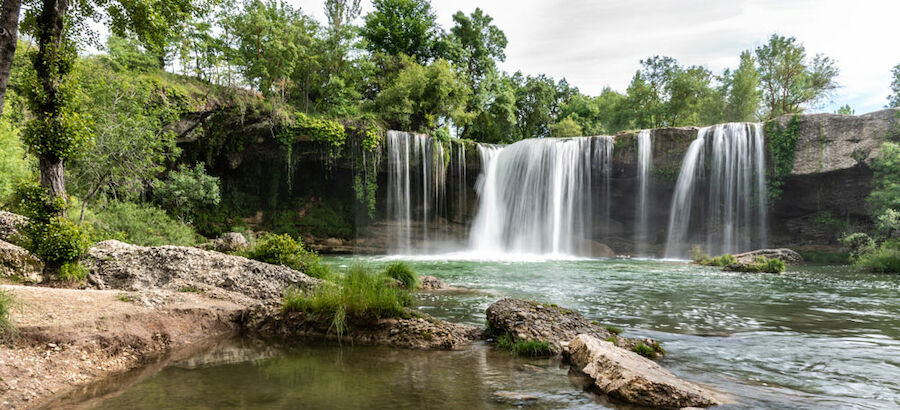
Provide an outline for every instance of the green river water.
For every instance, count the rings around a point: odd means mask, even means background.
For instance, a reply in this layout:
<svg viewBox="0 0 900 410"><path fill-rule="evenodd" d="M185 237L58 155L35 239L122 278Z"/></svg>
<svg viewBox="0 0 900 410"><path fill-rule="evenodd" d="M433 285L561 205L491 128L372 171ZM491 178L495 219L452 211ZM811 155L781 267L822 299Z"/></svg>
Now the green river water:
<svg viewBox="0 0 900 410"><path fill-rule="evenodd" d="M476 290L472 292L422 293L417 298L418 308L447 321L483 325L485 308L504 295L550 302L579 311L589 319L626 328L625 335L659 339L669 354L659 363L681 377L729 394L735 402L721 408L900 408L900 276L860 274L841 266L798 266L781 275L729 273L675 262L620 260L481 262L419 258L411 263L420 274L434 275L455 286ZM289 346L260 345L241 340L228 340L209 347L187 359L174 361L158 370L146 371L128 383L80 393L74 407L109 409L218 408L344 408L375 409L416 408L575 408L618 407L605 399L583 391L580 379L553 359L519 359L482 343L461 351L422 352L373 347L308 344ZM361 258L330 257L329 264L347 265ZM387 263L385 258L362 258L363 262L375 265Z"/></svg>

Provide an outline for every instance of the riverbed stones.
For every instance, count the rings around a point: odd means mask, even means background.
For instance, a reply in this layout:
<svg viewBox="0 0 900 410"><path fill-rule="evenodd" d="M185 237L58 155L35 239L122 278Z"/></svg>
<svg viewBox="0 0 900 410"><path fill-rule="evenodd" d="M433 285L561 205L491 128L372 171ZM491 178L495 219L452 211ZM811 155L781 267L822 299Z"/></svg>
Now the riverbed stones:
<svg viewBox="0 0 900 410"><path fill-rule="evenodd" d="M4 241L0 239L0 278L7 278L29 282L40 282L42 278L43 263L35 256L26 250L20 247Z"/></svg>
<svg viewBox="0 0 900 410"><path fill-rule="evenodd" d="M555 352L561 352L568 343L579 334L586 334L602 340L611 340L620 346L630 349L639 344L650 346L658 346L658 342L648 339L629 339L619 336L596 322L590 322L577 312L554 304L545 304L527 300L504 298L489 306L486 311L486 316L489 328L488 332L497 337L507 333L514 341L540 341L549 342ZM654 349L654 357L662 354L661 349Z"/></svg>
<svg viewBox="0 0 900 410"><path fill-rule="evenodd" d="M733 255L737 264L747 265L753 263L757 257L765 257L769 259L778 259L788 264L798 263L803 262L803 257L798 253L790 249L784 248L777 249L762 249Z"/></svg>
<svg viewBox="0 0 900 410"><path fill-rule="evenodd" d="M0 211L0 240L10 242L22 226L28 223L28 218L17 214L5 211Z"/></svg>
<svg viewBox="0 0 900 410"><path fill-rule="evenodd" d="M637 354L587 334L580 334L568 344L566 355L572 368L585 374L593 380L592 387L614 399L637 405L656 408L707 407L722 404L715 394L697 385L678 378L656 363Z"/></svg>
<svg viewBox="0 0 900 410"><path fill-rule="evenodd" d="M141 290L151 288L162 288L193 292L199 290L213 295L218 291L240 295L259 300L277 300L285 287L296 286L302 289L310 289L317 286L321 281L284 266L269 264L241 257L189 247L170 246L148 247L137 246L109 239L99 243L89 250L90 272L87 277L89 286L101 289Z"/></svg>

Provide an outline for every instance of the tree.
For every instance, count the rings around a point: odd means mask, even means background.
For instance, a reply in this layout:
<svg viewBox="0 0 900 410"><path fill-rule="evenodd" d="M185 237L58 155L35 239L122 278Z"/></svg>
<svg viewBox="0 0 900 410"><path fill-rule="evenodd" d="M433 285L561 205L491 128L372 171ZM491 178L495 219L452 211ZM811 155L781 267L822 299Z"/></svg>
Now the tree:
<svg viewBox="0 0 900 410"><path fill-rule="evenodd" d="M2 16L0 16L0 116L2 116L6 92L18 42L18 34L19 16L21 5L21 0L3 0L2 5Z"/></svg>
<svg viewBox="0 0 900 410"><path fill-rule="evenodd" d="M361 31L361 35L366 41L366 48L373 53L381 53L391 56L403 54L410 56L419 64L426 63L434 57L437 45L441 32L436 23L436 17L432 10L428 0L373 0L374 10L365 17L365 23Z"/></svg>
<svg viewBox="0 0 900 410"><path fill-rule="evenodd" d="M479 88L482 94L491 97L483 109L475 114L466 129L465 136L478 141L491 143L514 142L520 139L516 122L516 86L514 82L509 76L504 75L490 74L481 84Z"/></svg>
<svg viewBox="0 0 900 410"><path fill-rule="evenodd" d="M404 57L404 67L393 82L386 87L376 98L376 105L383 118L399 129L429 130L448 123L448 121L466 121L464 109L465 103L469 96L469 90L459 78L449 62L440 58L427 66L420 65L409 57Z"/></svg>
<svg viewBox="0 0 900 410"><path fill-rule="evenodd" d="M891 84L891 88L892 94L888 98L889 102L887 108L900 107L900 64L897 64L892 70L893 79Z"/></svg>
<svg viewBox="0 0 900 410"><path fill-rule="evenodd" d="M496 61L505 61L505 49L507 45L507 40L504 32L492 24L493 18L483 13L479 7L468 17L461 12L455 13L453 17L455 25L450 31L450 41L452 45L450 60L464 72L470 87L474 88L487 75L496 70Z"/></svg>
<svg viewBox="0 0 900 410"><path fill-rule="evenodd" d="M192 220L202 208L217 206L221 200L219 182L219 178L207 175L204 164L198 162L193 168L183 165L176 170L171 171L166 179L155 181L153 188L153 198L161 207L184 222Z"/></svg>
<svg viewBox="0 0 900 410"><path fill-rule="evenodd" d="M842 106L835 112L836 114L847 115L855 115L855 111L849 104L845 104L847 105Z"/></svg>
<svg viewBox="0 0 900 410"><path fill-rule="evenodd" d="M549 127L552 123L558 110L558 92L557 85L552 78L545 75L523 77L518 71L512 78L517 85L516 90L516 115L520 138L537 138L551 135Z"/></svg>
<svg viewBox="0 0 900 410"><path fill-rule="evenodd" d="M810 59L806 55L805 47L794 38L773 34L768 43L755 49L762 90L763 99L766 105L766 118L772 118L785 114L801 113L805 107L812 106L826 98L839 86L835 80L839 71L832 59L819 54Z"/></svg>
<svg viewBox="0 0 900 410"><path fill-rule="evenodd" d="M741 53L739 67L727 76L727 98L724 113L724 121L731 122L745 122L754 120L758 111L760 102L760 93L759 89L760 81L759 74L756 68L754 58L747 49Z"/></svg>
<svg viewBox="0 0 900 410"><path fill-rule="evenodd" d="M567 117L562 120L550 126L550 132L551 136L560 138L582 136L584 135L582 128L572 117Z"/></svg>

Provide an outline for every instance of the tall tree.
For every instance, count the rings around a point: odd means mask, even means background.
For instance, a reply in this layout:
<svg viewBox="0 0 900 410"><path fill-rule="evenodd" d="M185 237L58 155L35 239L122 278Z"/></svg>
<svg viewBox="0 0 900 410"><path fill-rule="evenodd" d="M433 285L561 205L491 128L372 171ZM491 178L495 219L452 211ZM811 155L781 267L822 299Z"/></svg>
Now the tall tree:
<svg viewBox="0 0 900 410"><path fill-rule="evenodd" d="M0 116L2 116L5 97L17 45L18 34L19 16L21 5L21 0L3 0L2 5L2 16L0 16Z"/></svg>
<svg viewBox="0 0 900 410"><path fill-rule="evenodd" d="M819 53L811 59L807 58L805 47L794 38L773 34L765 45L759 47L755 50L762 89L763 99L766 105L766 117L771 118L785 114L800 113L805 108L815 104L828 97L838 86L836 79L839 71L834 60Z"/></svg>
<svg viewBox="0 0 900 410"><path fill-rule="evenodd" d="M366 41L366 46L369 51L394 56L401 54L413 57L420 64L428 62L434 57L438 41L441 35L441 31L436 22L436 17L428 0L373 0L375 10L367 15L361 34Z"/></svg>
<svg viewBox="0 0 900 410"><path fill-rule="evenodd" d="M449 62L440 58L427 66L420 65L409 57L404 57L404 67L393 81L377 97L376 104L383 117L395 127L420 131L425 131L446 125L450 122L465 121L464 105L469 95L468 87L461 81Z"/></svg>
<svg viewBox="0 0 900 410"><path fill-rule="evenodd" d="M888 98L889 102L888 104L888 108L896 107L900 107L900 63L892 69L893 80L892 78L891 88L892 94Z"/></svg>
<svg viewBox="0 0 900 410"><path fill-rule="evenodd" d="M755 61L749 50L741 52L740 63L737 69L728 75L728 90L724 116L724 120L730 122L742 122L754 120L759 109L760 101L760 90L759 92L760 81L759 74L756 68Z"/></svg>
<svg viewBox="0 0 900 410"><path fill-rule="evenodd" d="M507 45L507 39L502 30L492 24L493 18L483 12L479 7L469 17L459 11L452 16L455 24L450 31L450 41L453 45L450 60L465 72L469 85L473 87L491 72L496 70L496 63L505 61L505 49Z"/></svg>

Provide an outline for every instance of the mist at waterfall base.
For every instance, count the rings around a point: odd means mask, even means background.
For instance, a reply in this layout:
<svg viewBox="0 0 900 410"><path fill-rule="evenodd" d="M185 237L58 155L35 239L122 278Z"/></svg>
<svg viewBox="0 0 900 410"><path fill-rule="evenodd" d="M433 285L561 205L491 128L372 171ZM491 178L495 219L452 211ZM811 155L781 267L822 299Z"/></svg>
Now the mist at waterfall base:
<svg viewBox="0 0 900 410"><path fill-rule="evenodd" d="M606 244L611 240L610 225L618 222L610 215L633 209L631 256L686 259L695 245L711 254L742 252L766 245L767 232L764 140L760 124L733 123L701 128L684 156L673 193L667 199L653 191L653 138L649 129L636 133L633 163L633 175L617 168L615 177L633 180L633 196L611 191L616 143L615 136L529 139L506 146L473 144L480 167L475 185L476 198L467 198L465 186L474 175L467 166L466 142L456 140L442 143L423 134L389 131L386 145L388 162L386 218L389 222L391 255L404 258L532 261L552 259L574 259L610 256ZM650 210L660 206L654 201L665 201L669 210L666 227L650 215ZM665 244L653 250L649 239L659 230L665 230Z"/></svg>

